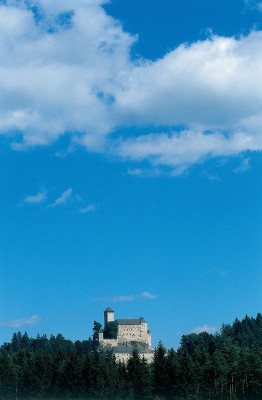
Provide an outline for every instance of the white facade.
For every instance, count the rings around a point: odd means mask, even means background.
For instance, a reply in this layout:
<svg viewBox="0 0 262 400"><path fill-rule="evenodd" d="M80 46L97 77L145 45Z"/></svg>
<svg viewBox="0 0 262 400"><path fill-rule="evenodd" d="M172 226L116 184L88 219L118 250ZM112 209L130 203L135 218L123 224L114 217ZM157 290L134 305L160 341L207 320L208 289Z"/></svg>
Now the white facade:
<svg viewBox="0 0 262 400"><path fill-rule="evenodd" d="M151 333L148 331L146 322L142 322L140 325L124 324L119 324L118 327L118 334L117 339L121 342L128 342L135 341L145 343L149 346L151 346Z"/></svg>

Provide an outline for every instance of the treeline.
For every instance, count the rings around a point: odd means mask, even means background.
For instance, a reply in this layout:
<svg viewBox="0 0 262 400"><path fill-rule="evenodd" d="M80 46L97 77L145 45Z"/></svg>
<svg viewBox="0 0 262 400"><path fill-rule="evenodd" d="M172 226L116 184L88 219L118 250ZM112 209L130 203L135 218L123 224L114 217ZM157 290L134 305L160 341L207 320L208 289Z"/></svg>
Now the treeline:
<svg viewBox="0 0 262 400"><path fill-rule="evenodd" d="M61 335L48 337L46 335L29 338L27 334L15 333L10 343L5 343L0 349L0 399L30 399L49 398L58 399L67 398L115 400L166 399L187 400L262 400L262 315L258 314L256 318L245 317L242 321L237 320L231 325L223 325L219 334L213 335L206 333L183 335L178 351L166 350L161 342L156 349L153 363L149 364L134 351L127 364L118 363L108 354L103 354L97 350L97 337L98 323L94 323L94 336L88 340L72 342Z"/></svg>

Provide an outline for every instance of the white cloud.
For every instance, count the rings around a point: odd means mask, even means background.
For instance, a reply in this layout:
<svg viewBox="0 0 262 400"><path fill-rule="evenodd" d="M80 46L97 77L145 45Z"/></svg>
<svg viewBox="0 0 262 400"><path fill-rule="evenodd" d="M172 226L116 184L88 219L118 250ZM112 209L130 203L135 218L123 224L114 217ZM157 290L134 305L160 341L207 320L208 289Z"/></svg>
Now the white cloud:
<svg viewBox="0 0 262 400"><path fill-rule="evenodd" d="M223 270L219 268L215 268L211 270L211 272L216 273L223 277L226 277L228 275L228 271Z"/></svg>
<svg viewBox="0 0 262 400"><path fill-rule="evenodd" d="M23 133L23 143L14 143L15 147L49 144L66 132L77 132L77 135L85 135L85 145L92 148L98 148L103 141L104 135L111 131L115 124L115 116L111 111L115 88L119 85L119 74L129 68L129 47L134 40L132 36L124 32L118 22L107 15L101 6L102 1L91 0L87 1L74 1L60 0L56 3L46 0L30 1L31 5L37 5L42 17L39 23L35 22L33 12L20 1L13 1L0 6L0 89L5 99L0 105L0 132L11 135L15 130ZM58 25L58 14L71 11L71 26Z"/></svg>
<svg viewBox="0 0 262 400"><path fill-rule="evenodd" d="M46 200L47 195L46 191L41 191L36 194L37 195L29 196L25 197L24 200L25 203L33 204L37 204L41 203Z"/></svg>
<svg viewBox="0 0 262 400"><path fill-rule="evenodd" d="M129 138L123 141L120 141L115 150L123 159L130 159L138 161L150 160L153 165L162 165L174 167L174 169L179 168L179 173L182 173L187 166L200 161L208 156L235 155L245 150L247 146L255 151L256 147L253 139L240 132L233 134L230 138L226 138L222 133L216 132L212 134L205 134L202 132L182 131L184 132L167 134L166 133L145 135L135 138Z"/></svg>
<svg viewBox="0 0 262 400"><path fill-rule="evenodd" d="M114 302L126 302L133 301L135 300L135 296L117 296L110 299Z"/></svg>
<svg viewBox="0 0 262 400"><path fill-rule="evenodd" d="M154 299L158 298L158 295L154 295L148 292L142 292L141 294L137 295L127 295L129 296L123 295L111 297L97 298L94 300L99 301L118 302L127 302L134 301L140 298L149 299L151 300Z"/></svg>
<svg viewBox="0 0 262 400"><path fill-rule="evenodd" d="M57 198L53 204L49 205L49 209L51 206L51 208L55 207L59 205L66 204L70 197L71 197L72 193L72 189L70 188L68 189L62 193L62 195L58 198Z"/></svg>
<svg viewBox="0 0 262 400"><path fill-rule="evenodd" d="M136 298L136 296L130 295L131 296L126 296L123 295L119 296L110 297L98 298L94 299L97 301L101 301L116 302L127 302L134 301Z"/></svg>
<svg viewBox="0 0 262 400"><path fill-rule="evenodd" d="M155 299L159 296L158 295L154 295L149 292L142 292L141 295L141 297L148 299Z"/></svg>
<svg viewBox="0 0 262 400"><path fill-rule="evenodd" d="M132 176L147 177L153 177L151 178L157 177L160 175L164 174L164 171L161 170L157 168L143 168L145 169L140 168L136 168L132 169L133 168L129 168L127 172L127 174Z"/></svg>
<svg viewBox="0 0 262 400"><path fill-rule="evenodd" d="M190 44L183 44L156 61L145 60L131 61L130 48L135 39L131 34L124 32L118 21L106 14L102 6L103 0L61 0L55 3L50 0L31 0L27 2L10 0L0 6L0 88L4 101L0 101L0 134L9 135L15 149L52 143L65 133L71 134L72 142L84 145L90 151L101 151L116 154L124 160L128 159L137 162L147 160L154 166L169 167L173 175L179 175L192 164L202 162L208 157L235 156L247 151L262 151L262 86L257 84L262 80L262 31L254 31L245 37L226 37L212 36L208 39ZM113 132L116 139L118 127L141 127L147 124L153 125L152 134L137 137L133 136L115 140L109 135ZM26 3L37 6L42 19L36 23L33 13ZM140 168L133 168L128 172L139 175ZM165 126L164 131L157 126ZM256 2L258 8L262 2Z"/></svg>
<svg viewBox="0 0 262 400"><path fill-rule="evenodd" d="M80 213L86 214L84 213L94 212L96 209L95 205L91 204L90 205L86 206L88 207L82 208L78 211L80 211Z"/></svg>
<svg viewBox="0 0 262 400"><path fill-rule="evenodd" d="M219 183L223 182L221 178L220 179L218 175L215 175L207 171L203 171L202 174L205 177L212 182L219 182Z"/></svg>
<svg viewBox="0 0 262 400"><path fill-rule="evenodd" d="M251 167L250 166L250 158L244 158L242 161L240 166L234 169L235 174L236 173L239 173L248 171Z"/></svg>
<svg viewBox="0 0 262 400"><path fill-rule="evenodd" d="M14 328L19 328L25 326L32 326L37 324L41 319L38 315L35 314L28 318L15 319L7 321L0 321L0 326Z"/></svg>
<svg viewBox="0 0 262 400"><path fill-rule="evenodd" d="M206 332L210 334L214 334L219 330L215 327L209 326L207 325L203 325L205 326L195 328L189 333L194 333L198 334L204 332Z"/></svg>
<svg viewBox="0 0 262 400"><path fill-rule="evenodd" d="M250 8L256 9L260 11L262 11L262 2L258 0L245 0L245 5Z"/></svg>

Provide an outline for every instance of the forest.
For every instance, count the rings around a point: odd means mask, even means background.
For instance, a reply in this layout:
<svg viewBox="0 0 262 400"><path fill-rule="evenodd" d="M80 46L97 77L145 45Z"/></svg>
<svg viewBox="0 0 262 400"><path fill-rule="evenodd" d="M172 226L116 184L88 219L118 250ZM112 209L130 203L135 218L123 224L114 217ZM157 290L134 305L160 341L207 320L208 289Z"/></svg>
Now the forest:
<svg viewBox="0 0 262 400"><path fill-rule="evenodd" d="M73 342L64 338L61 334L54 336L39 335L35 338L29 338L27 333L14 333L10 343L4 343L0 348L0 399L62 399L113 400L172 400L232 400L262 400L262 316L260 312L255 318L246 316L241 322L237 319L231 324L222 325L220 332L214 335L206 333L184 335L176 352L173 348L167 350L160 341L155 351L153 363L149 364L139 356L135 348L127 364L118 363L108 354L101 353L98 348L97 331L100 323L94 322L94 336L88 340Z"/></svg>

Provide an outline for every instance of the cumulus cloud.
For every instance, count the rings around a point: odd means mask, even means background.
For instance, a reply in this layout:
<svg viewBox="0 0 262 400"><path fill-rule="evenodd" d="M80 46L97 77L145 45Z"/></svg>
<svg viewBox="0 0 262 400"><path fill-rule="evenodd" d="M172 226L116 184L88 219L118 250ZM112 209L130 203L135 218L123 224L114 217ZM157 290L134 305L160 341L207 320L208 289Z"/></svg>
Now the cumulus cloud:
<svg viewBox="0 0 262 400"><path fill-rule="evenodd" d="M195 328L189 333L194 333L198 334L204 332L206 332L210 334L214 334L219 330L215 327L209 326L207 325L203 325L205 326Z"/></svg>
<svg viewBox="0 0 262 400"><path fill-rule="evenodd" d="M103 136L112 130L115 125L114 116L110 109L114 100L115 87L119 85L118 75L129 68L129 47L134 40L132 36L124 32L118 22L107 15L101 5L102 1L93 0L72 2L64 0L55 3L47 0L32 1L26 2L36 7L41 18L37 20L31 8L26 6L24 2L13 0L0 5L0 77L0 88L6 101L0 102L0 132L11 135L16 130L23 136L23 143L15 142L14 147L50 144L66 132L77 132L78 136L85 135L84 143L88 148L98 148L103 140ZM66 14L71 23L58 22L64 21Z"/></svg>
<svg viewBox="0 0 262 400"><path fill-rule="evenodd" d="M72 193L72 189L70 188L68 189L62 193L62 195L58 198L57 198L53 204L49 205L49 209L51 206L51 208L55 207L59 205L66 204L70 197L71 197Z"/></svg>
<svg viewBox="0 0 262 400"><path fill-rule="evenodd" d="M83 145L90 151L101 151L116 155L121 159L138 162L146 160L154 166L170 167L173 175L179 175L192 164L202 162L208 157L235 156L247 151L262 151L262 87L256 83L262 81L262 31L253 31L248 36L232 37L213 36L191 44L182 44L157 61L146 60L132 61L130 54L132 45L137 38L123 30L119 22L105 13L102 5L106 2L101 0L61 0L55 3L50 0L30 0L26 2L15 0L8 0L0 5L0 89L4 100L0 101L0 133L10 136L14 148L51 144L65 133L70 134L74 143ZM151 134L117 138L119 127L142 127L147 124L153 127ZM139 169L133 168L128 172L139 175ZM262 2L256 2L258 8Z"/></svg>
<svg viewBox="0 0 262 400"><path fill-rule="evenodd" d="M41 319L38 315L35 314L28 318L15 319L6 321L0 321L0 326L14 328L18 328L26 326L32 326L37 324Z"/></svg>
<svg viewBox="0 0 262 400"><path fill-rule="evenodd" d="M133 137L119 142L116 150L121 157L125 159L129 159L139 161L150 160L153 165L162 165L179 168L179 173L183 172L184 168L189 165L200 161L209 156L235 155L245 150L247 146L255 150L256 146L253 139L240 132L233 134L231 137L227 138L221 133L206 134L202 132L183 131L179 133L174 132L170 134L163 133L159 134L149 134L134 138Z"/></svg>
<svg viewBox="0 0 262 400"><path fill-rule="evenodd" d="M33 204L37 204L41 203L46 200L47 194L47 192L45 191L41 191L36 194L37 195L29 196L25 197L24 200L25 203Z"/></svg>

